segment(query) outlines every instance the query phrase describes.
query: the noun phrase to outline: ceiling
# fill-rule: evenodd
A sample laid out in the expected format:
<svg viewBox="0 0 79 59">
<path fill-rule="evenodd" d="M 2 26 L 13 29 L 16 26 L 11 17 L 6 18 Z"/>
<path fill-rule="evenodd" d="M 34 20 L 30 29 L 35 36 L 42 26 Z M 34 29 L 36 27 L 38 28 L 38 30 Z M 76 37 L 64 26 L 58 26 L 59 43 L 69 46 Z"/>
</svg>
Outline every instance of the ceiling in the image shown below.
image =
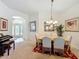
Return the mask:
<svg viewBox="0 0 79 59">
<path fill-rule="evenodd" d="M 46 11 L 44 12 L 50 11 L 51 4 L 51 0 L 0 0 L 4 3 L 9 7 L 15 9 L 24 13 L 31 12 L 37 12 Z M 55 12 L 62 12 L 67 10 L 75 5 L 79 3 L 79 0 L 54 0 L 53 5 L 53 7 L 52 7 Z"/>
</svg>

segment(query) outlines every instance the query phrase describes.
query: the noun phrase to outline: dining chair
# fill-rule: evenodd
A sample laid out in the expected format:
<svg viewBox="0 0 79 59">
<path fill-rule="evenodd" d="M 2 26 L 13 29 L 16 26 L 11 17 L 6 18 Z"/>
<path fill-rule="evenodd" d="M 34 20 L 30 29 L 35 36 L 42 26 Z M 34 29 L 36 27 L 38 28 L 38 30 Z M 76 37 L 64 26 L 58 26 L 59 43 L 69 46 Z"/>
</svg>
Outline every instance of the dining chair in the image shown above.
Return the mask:
<svg viewBox="0 0 79 59">
<path fill-rule="evenodd" d="M 69 41 L 69 45 L 71 45 L 72 37 L 73 36 L 70 36 Z"/>
<path fill-rule="evenodd" d="M 43 37 L 42 42 L 42 52 L 44 53 L 46 51 L 50 52 L 51 55 L 51 39 L 47 37 Z"/>
<path fill-rule="evenodd" d="M 54 40 L 54 54 L 57 53 L 64 55 L 64 46 L 65 42 L 63 38 L 61 37 L 57 38 Z"/>
<path fill-rule="evenodd" d="M 42 45 L 42 40 L 38 38 L 37 39 L 37 35 L 35 35 L 36 43 L 37 48 L 38 46 Z"/>
<path fill-rule="evenodd" d="M 71 45 L 72 37 L 73 36 L 69 36 L 67 37 L 68 41 L 65 42 L 65 45 L 69 45 L 70 46 Z"/>
</svg>

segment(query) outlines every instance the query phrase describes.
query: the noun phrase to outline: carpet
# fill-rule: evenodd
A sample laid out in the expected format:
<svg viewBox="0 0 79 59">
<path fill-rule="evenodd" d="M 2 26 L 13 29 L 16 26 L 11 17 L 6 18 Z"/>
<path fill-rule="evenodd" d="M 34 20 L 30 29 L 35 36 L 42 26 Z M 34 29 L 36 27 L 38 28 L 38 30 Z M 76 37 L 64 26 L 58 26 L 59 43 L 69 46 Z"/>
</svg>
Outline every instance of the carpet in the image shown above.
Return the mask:
<svg viewBox="0 0 79 59">
<path fill-rule="evenodd" d="M 70 49 L 64 52 L 64 57 L 72 59 L 78 59 L 76 55 L 73 53 L 72 53 Z M 42 53 L 42 46 L 38 47 L 36 47 L 38 46 L 34 47 L 33 51 L 35 52 Z M 52 55 L 53 55 L 53 54 L 52 53 Z"/>
</svg>

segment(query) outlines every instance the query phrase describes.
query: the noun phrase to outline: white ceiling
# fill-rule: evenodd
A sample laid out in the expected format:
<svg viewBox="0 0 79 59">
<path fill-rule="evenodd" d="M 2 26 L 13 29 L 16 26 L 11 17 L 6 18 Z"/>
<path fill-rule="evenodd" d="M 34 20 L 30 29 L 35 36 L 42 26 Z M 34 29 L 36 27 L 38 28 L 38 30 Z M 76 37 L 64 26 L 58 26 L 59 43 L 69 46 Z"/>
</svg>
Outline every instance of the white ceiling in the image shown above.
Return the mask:
<svg viewBox="0 0 79 59">
<path fill-rule="evenodd" d="M 9 7 L 17 10 L 25 13 L 32 11 L 36 12 L 40 11 L 38 12 L 43 11 L 50 11 L 51 1 L 52 0 L 2 0 L 3 4 L 4 3 Z M 79 0 L 54 0 L 53 5 L 53 10 L 56 12 L 61 12 L 62 10 L 62 12 L 67 10 L 75 5 L 79 3 Z"/>
</svg>

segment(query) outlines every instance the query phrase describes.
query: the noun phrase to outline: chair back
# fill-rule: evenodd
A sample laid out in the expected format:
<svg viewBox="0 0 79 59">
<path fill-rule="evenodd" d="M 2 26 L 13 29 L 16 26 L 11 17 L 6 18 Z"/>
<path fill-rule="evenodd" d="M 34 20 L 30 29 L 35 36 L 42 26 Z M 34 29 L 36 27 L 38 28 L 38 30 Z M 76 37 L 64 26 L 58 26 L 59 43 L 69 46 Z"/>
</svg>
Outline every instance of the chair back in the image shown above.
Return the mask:
<svg viewBox="0 0 79 59">
<path fill-rule="evenodd" d="M 72 37 L 73 36 L 67 36 L 68 42 L 67 40 L 66 45 L 71 45 Z"/>
<path fill-rule="evenodd" d="M 35 38 L 37 42 L 37 35 L 35 33 Z"/>
<path fill-rule="evenodd" d="M 35 35 L 36 43 L 38 45 L 42 43 L 42 40 L 37 38 L 37 35 Z"/>
<path fill-rule="evenodd" d="M 72 35 L 70 38 L 70 45 L 72 40 Z"/>
<path fill-rule="evenodd" d="M 63 38 L 56 38 L 54 42 L 54 48 L 60 49 L 64 49 L 64 46 L 65 42 Z"/>
<path fill-rule="evenodd" d="M 71 35 L 69 39 L 68 45 L 71 45 L 72 37 Z"/>
<path fill-rule="evenodd" d="M 42 44 L 43 42 L 43 47 L 51 48 L 51 39 L 47 37 L 43 37 Z"/>
</svg>

